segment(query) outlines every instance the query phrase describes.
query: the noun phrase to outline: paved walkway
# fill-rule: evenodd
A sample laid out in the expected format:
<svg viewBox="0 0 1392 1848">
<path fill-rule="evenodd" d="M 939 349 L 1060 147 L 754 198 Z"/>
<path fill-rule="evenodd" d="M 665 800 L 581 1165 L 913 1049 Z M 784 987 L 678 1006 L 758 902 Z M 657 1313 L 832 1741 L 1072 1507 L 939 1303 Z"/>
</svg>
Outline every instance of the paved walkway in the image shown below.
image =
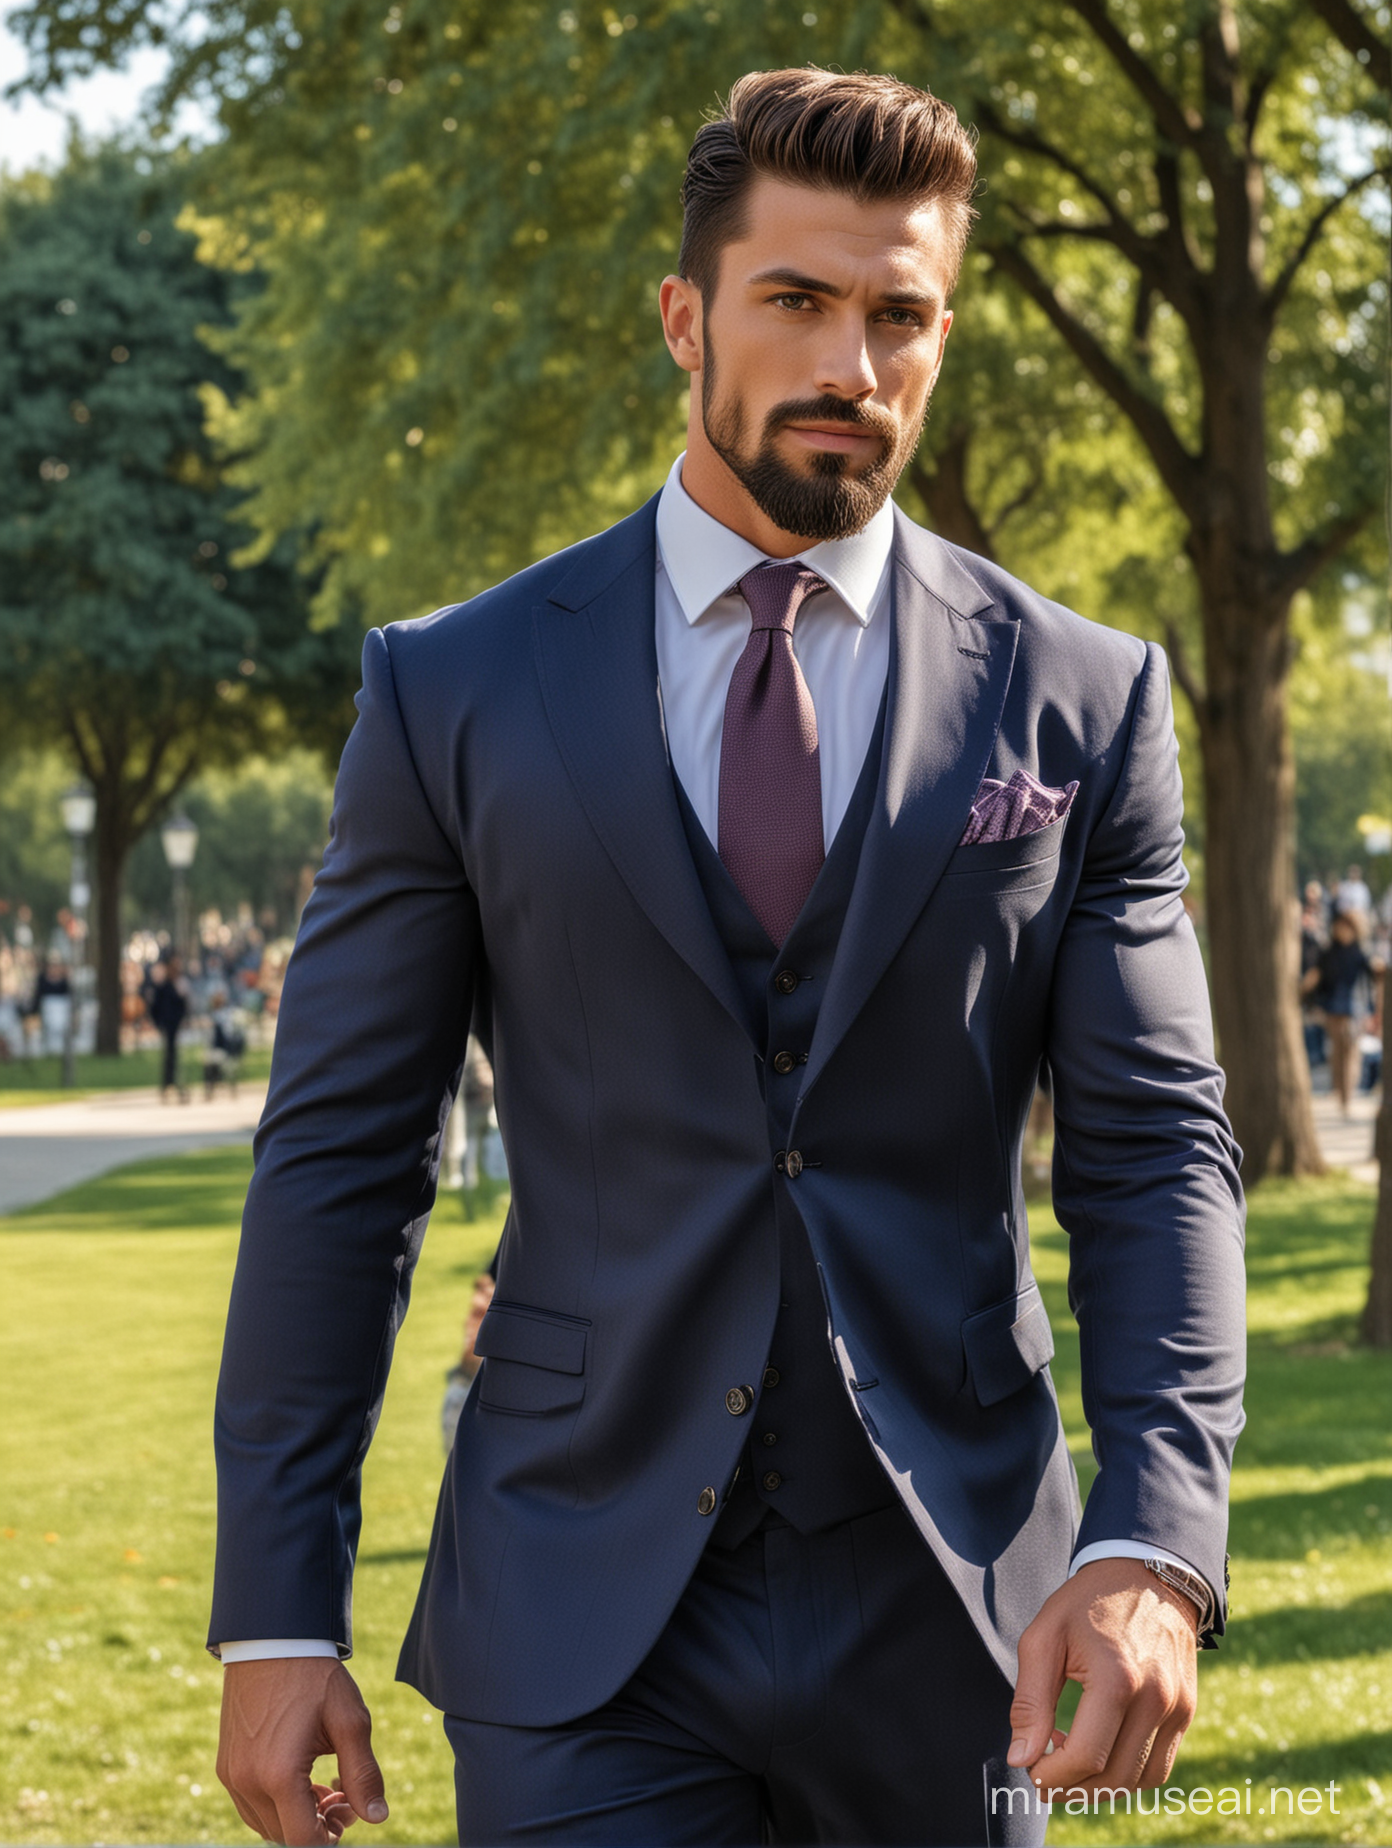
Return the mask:
<svg viewBox="0 0 1392 1848">
<path fill-rule="evenodd" d="M 1313 1100 L 1317 1133 L 1326 1159 L 1332 1167 L 1347 1169 L 1358 1179 L 1374 1183 L 1378 1181 L 1378 1165 L 1373 1158 L 1373 1141 L 1380 1094 L 1356 1094 L 1351 1102 L 1349 1117 L 1343 1118 L 1333 1095 L 1317 1093 Z"/>
<path fill-rule="evenodd" d="M 0 1108 L 0 1214 L 10 1212 L 130 1162 L 209 1147 L 249 1141 L 264 1103 L 265 1087 L 243 1086 L 234 1100 L 222 1094 L 207 1104 L 197 1091 L 189 1105 L 161 1104 L 154 1090 L 131 1090 L 43 1106 Z M 1317 1131 L 1329 1164 L 1349 1170 L 1356 1178 L 1375 1183 L 1379 1172 L 1372 1158 L 1373 1129 L 1378 1107 L 1377 1097 L 1355 1096 L 1349 1118 L 1342 1117 L 1332 1096 L 1317 1094 L 1314 1100 Z"/>
<path fill-rule="evenodd" d="M 221 1092 L 208 1104 L 197 1089 L 188 1104 L 161 1104 L 155 1090 L 129 1090 L 40 1106 L 0 1108 L 0 1215 L 42 1200 L 57 1192 L 131 1162 L 209 1147 L 249 1141 L 265 1101 L 265 1086 L 242 1086 L 234 1099 Z"/>
</svg>

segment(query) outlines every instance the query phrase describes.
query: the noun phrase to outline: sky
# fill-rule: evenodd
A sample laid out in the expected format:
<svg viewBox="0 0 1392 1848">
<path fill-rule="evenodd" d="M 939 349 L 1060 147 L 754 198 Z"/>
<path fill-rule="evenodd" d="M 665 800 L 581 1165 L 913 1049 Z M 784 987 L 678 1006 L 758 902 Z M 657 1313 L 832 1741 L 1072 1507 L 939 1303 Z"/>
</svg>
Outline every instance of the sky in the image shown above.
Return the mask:
<svg viewBox="0 0 1392 1848">
<path fill-rule="evenodd" d="M 98 137 L 133 121 L 144 93 L 162 76 L 165 60 L 162 53 L 149 49 L 133 56 L 127 71 L 101 73 L 69 85 L 61 95 L 41 101 L 27 96 L 14 103 L 0 98 L 0 166 L 14 174 L 37 165 L 53 165 L 61 161 L 67 137 L 67 115 L 75 115 L 88 136 Z M 6 23 L 0 23 L 0 91 L 25 73 L 27 54 Z"/>
</svg>

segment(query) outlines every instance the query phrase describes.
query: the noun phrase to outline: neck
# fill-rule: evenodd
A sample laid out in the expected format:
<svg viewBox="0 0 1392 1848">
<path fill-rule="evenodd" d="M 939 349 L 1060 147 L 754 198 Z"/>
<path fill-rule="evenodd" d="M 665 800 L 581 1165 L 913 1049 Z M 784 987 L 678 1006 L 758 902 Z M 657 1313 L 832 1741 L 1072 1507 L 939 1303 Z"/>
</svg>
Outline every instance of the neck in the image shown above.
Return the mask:
<svg viewBox="0 0 1392 1848">
<path fill-rule="evenodd" d="M 792 558 L 818 542 L 812 536 L 791 534 L 768 519 L 708 439 L 695 400 L 697 389 L 693 386 L 693 403 L 688 425 L 686 453 L 680 478 L 685 491 L 702 510 L 771 558 Z"/>
</svg>

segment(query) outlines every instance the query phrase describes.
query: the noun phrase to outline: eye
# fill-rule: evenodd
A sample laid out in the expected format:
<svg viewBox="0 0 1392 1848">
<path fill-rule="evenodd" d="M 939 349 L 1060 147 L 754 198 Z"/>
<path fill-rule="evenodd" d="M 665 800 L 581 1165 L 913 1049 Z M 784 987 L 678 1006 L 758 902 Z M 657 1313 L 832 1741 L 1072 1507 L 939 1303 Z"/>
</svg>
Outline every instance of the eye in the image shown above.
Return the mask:
<svg viewBox="0 0 1392 1848">
<path fill-rule="evenodd" d="M 913 328 L 922 325 L 921 316 L 914 310 L 901 306 L 893 306 L 883 311 L 881 318 L 894 327 Z"/>
<path fill-rule="evenodd" d="M 773 298 L 774 304 L 781 308 L 794 312 L 799 312 L 813 305 L 811 297 L 806 292 L 788 291 L 780 294 Z"/>
</svg>

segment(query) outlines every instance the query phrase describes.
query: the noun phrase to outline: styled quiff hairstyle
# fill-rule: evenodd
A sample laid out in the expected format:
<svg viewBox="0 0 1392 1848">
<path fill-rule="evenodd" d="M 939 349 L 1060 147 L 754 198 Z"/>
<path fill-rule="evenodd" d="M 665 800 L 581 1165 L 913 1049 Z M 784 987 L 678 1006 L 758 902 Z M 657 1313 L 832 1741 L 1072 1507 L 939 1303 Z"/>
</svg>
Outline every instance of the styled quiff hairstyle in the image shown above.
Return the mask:
<svg viewBox="0 0 1392 1848">
<path fill-rule="evenodd" d="M 708 298 L 715 285 L 722 248 L 744 234 L 747 192 L 758 175 L 851 194 L 862 203 L 916 199 L 939 205 L 952 249 L 951 283 L 955 283 L 975 215 L 972 203 L 977 168 L 973 137 L 950 106 L 926 92 L 886 75 L 831 72 L 807 67 L 746 75 L 733 86 L 723 114 L 701 126 L 691 146 L 682 188 L 683 226 L 679 272 Z"/>
</svg>

